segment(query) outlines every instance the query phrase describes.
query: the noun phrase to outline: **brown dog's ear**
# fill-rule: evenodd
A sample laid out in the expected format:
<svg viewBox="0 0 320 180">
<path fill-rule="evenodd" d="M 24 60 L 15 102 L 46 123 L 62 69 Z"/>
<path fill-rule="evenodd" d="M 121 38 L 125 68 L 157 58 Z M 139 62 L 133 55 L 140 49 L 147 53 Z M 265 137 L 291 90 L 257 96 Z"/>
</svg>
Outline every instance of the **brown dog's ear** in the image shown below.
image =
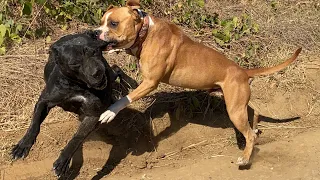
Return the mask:
<svg viewBox="0 0 320 180">
<path fill-rule="evenodd" d="M 126 2 L 126 6 L 130 6 L 132 9 L 136 9 L 140 8 L 140 0 L 129 0 Z"/>
<path fill-rule="evenodd" d="M 108 6 L 107 11 L 113 8 L 114 8 L 114 4 L 113 6 L 112 4 Z"/>
<path fill-rule="evenodd" d="M 140 24 L 141 20 L 140 16 L 137 10 L 139 8 L 135 9 L 132 9 L 132 13 L 134 14 L 135 20 L 138 24 L 139 22 Z"/>
</svg>

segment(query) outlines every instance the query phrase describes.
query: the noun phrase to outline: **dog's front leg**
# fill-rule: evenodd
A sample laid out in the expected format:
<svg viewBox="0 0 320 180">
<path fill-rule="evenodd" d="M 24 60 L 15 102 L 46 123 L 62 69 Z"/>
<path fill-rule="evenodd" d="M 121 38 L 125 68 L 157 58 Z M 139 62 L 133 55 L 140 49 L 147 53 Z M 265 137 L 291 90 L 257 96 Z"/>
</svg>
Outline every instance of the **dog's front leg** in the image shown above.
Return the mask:
<svg viewBox="0 0 320 180">
<path fill-rule="evenodd" d="M 127 96 L 122 98 L 115 103 L 110 106 L 107 111 L 103 113 L 100 117 L 99 121 L 102 123 L 108 122 L 108 123 L 112 121 L 119 112 L 132 102 L 137 100 L 145 96 L 149 93 L 156 89 L 159 83 L 158 81 L 148 80 L 150 79 L 146 80 L 142 80 L 144 81 L 133 91 L 128 95 Z"/>
<path fill-rule="evenodd" d="M 99 121 L 101 121 L 101 123 L 110 122 L 112 121 L 119 112 L 132 102 L 133 102 L 145 96 L 149 93 L 156 89 L 159 83 L 164 76 L 165 76 L 167 64 L 166 59 L 169 55 L 166 51 L 165 53 L 160 56 L 158 56 L 152 53 L 151 56 L 144 56 L 146 57 L 140 59 L 141 65 L 141 70 L 143 78 L 143 80 L 141 84 L 134 90 L 125 97 L 122 98 L 115 103 L 110 106 L 107 111 L 102 114 L 101 115 Z M 164 58 L 158 58 L 160 57 L 166 57 Z"/>
<path fill-rule="evenodd" d="M 110 76 L 115 78 L 114 79 L 114 80 L 118 77 L 120 77 L 120 83 L 121 83 L 122 85 L 123 83 L 126 88 L 132 88 L 134 89 L 138 87 L 138 83 L 133 79 L 131 77 L 124 73 L 122 69 L 116 65 L 112 65 L 112 67 L 111 67 L 113 71 L 111 72 L 114 74 Z"/>
<path fill-rule="evenodd" d="M 70 162 L 71 159 L 78 148 L 83 142 L 88 135 L 93 131 L 94 131 L 99 123 L 98 122 L 98 117 L 93 117 L 85 116 L 82 121 L 77 131 L 60 154 L 58 159 L 54 162 L 53 166 L 55 173 L 58 177 L 63 176 L 65 175 L 68 170 Z"/>
<path fill-rule="evenodd" d="M 43 91 L 38 101 L 35 106 L 34 111 L 33 118 L 29 127 L 26 133 L 23 138 L 19 141 L 17 145 L 15 145 L 11 152 L 13 160 L 14 159 L 18 159 L 23 157 L 23 158 L 27 157 L 31 148 L 35 142 L 38 135 L 40 131 L 40 126 L 48 114 L 51 108 L 51 107 L 48 106 L 48 102 L 46 101 L 44 97 L 45 95 L 45 91 Z"/>
</svg>

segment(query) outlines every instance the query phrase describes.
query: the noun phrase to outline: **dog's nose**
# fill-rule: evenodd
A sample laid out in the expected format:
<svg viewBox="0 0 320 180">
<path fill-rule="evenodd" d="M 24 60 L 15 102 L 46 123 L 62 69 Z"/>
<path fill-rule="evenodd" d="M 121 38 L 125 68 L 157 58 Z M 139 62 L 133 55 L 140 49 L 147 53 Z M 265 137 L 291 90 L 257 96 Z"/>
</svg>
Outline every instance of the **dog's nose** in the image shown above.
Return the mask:
<svg viewBox="0 0 320 180">
<path fill-rule="evenodd" d="M 94 30 L 94 34 L 97 39 L 102 32 L 101 30 Z"/>
</svg>

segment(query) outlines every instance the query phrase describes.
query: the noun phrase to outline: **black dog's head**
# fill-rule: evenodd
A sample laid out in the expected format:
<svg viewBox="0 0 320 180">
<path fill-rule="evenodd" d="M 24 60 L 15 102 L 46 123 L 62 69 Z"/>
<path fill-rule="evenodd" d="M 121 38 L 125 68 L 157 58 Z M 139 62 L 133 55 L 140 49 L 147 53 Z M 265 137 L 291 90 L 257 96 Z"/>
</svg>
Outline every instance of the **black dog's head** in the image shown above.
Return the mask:
<svg viewBox="0 0 320 180">
<path fill-rule="evenodd" d="M 78 82 L 84 83 L 90 88 L 101 90 L 107 86 L 106 62 L 102 54 L 102 50 L 107 44 L 102 41 L 97 39 L 93 31 L 88 31 L 88 32 L 81 34 L 68 35 L 63 37 L 56 42 L 51 46 L 51 52 L 57 65 L 58 65 L 64 75 Z"/>
</svg>

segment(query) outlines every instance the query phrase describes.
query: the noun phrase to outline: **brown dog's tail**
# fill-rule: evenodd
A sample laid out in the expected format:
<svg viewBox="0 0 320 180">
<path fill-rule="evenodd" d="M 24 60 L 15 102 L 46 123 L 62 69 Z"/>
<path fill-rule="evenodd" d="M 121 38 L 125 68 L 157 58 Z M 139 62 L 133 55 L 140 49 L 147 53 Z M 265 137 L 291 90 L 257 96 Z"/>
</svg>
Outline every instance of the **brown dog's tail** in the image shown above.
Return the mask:
<svg viewBox="0 0 320 180">
<path fill-rule="evenodd" d="M 266 75 L 279 71 L 283 69 L 293 62 L 294 61 L 295 61 L 300 52 L 301 52 L 302 48 L 298 48 L 300 49 L 297 49 L 293 56 L 288 59 L 284 62 L 278 65 L 273 67 L 263 68 L 249 69 L 245 69 L 246 72 L 249 77 L 253 77 L 259 75 Z"/>
</svg>

